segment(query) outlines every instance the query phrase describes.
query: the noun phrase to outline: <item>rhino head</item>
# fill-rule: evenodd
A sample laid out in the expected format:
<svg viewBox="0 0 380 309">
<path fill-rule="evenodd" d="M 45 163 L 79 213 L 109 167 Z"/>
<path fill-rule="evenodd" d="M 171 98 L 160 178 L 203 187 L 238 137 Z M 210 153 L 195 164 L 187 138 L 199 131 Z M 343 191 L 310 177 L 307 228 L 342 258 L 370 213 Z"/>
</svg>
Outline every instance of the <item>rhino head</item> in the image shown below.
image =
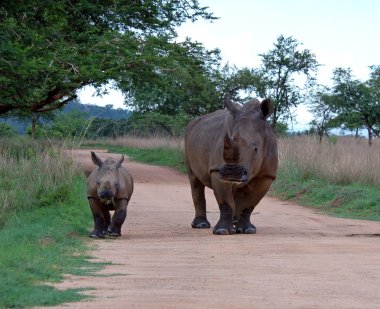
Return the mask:
<svg viewBox="0 0 380 309">
<path fill-rule="evenodd" d="M 272 103 L 269 99 L 265 99 L 260 103 L 256 98 L 242 106 L 231 101 L 229 97 L 225 97 L 225 108 L 229 111 L 226 115 L 224 127 L 224 134 L 223 157 L 225 164 L 219 170 L 221 180 L 240 184 L 248 182 L 258 174 L 261 164 L 266 154 L 267 142 L 267 125 L 266 120 L 273 111 Z"/>
<path fill-rule="evenodd" d="M 91 157 L 94 164 L 98 166 L 96 182 L 97 192 L 98 197 L 106 204 L 110 204 L 113 200 L 115 196 L 118 189 L 119 183 L 119 169 L 124 159 L 123 155 L 117 162 L 110 158 L 104 161 L 103 161 L 93 152 L 91 152 Z"/>
</svg>

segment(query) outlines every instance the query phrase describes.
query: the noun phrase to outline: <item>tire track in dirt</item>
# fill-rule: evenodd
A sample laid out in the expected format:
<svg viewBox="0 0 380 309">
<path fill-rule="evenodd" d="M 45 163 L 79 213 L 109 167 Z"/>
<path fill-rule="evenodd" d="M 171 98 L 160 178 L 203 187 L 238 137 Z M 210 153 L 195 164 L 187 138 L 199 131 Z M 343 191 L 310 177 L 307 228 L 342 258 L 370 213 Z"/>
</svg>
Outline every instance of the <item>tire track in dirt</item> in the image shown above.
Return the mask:
<svg viewBox="0 0 380 309">
<path fill-rule="evenodd" d="M 334 218 L 319 214 L 310 209 L 270 198 L 263 199 L 256 209 L 252 220 L 257 228 L 257 235 L 214 236 L 211 229 L 203 230 L 191 229 L 190 224 L 194 215 L 189 185 L 186 176 L 171 169 L 132 162 L 123 165 L 130 171 L 135 180 L 135 191 L 129 206 L 127 219 L 120 239 L 88 240 L 95 249 L 89 253 L 99 261 L 114 263 L 98 273 L 103 277 L 67 276 L 65 281 L 56 285 L 57 289 L 91 287 L 96 289 L 84 292 L 95 297 L 84 302 L 63 304 L 54 308 L 300 308 L 380 308 L 380 255 L 379 222 Z M 210 223 L 214 224 L 218 221 L 219 211 L 211 190 L 206 190 Z M 85 168 L 93 168 L 88 150 L 71 153 Z M 103 158 L 111 155 L 97 152 Z"/>
</svg>

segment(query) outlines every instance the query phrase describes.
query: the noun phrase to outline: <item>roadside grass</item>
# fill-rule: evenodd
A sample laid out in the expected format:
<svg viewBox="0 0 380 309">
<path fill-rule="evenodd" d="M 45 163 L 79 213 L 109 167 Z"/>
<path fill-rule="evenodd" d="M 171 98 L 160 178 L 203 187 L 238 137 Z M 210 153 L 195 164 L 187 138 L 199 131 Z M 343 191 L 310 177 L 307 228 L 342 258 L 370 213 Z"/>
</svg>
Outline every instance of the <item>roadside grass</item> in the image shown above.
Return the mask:
<svg viewBox="0 0 380 309">
<path fill-rule="evenodd" d="M 62 150 L 62 145 L 52 143 L 48 141 L 38 141 L 25 138 L 15 138 L 11 139 L 1 139 L 0 144 L 0 295 L 0 308 L 21 308 L 26 307 L 56 305 L 64 302 L 77 301 L 88 297 L 81 294 L 81 289 L 58 290 L 51 285 L 62 280 L 64 274 L 91 275 L 105 264 L 93 263 L 90 257 L 85 254 L 88 249 L 87 237 L 88 231 L 92 223 L 92 217 L 85 196 L 85 179 L 72 162 L 66 158 Z"/>
<path fill-rule="evenodd" d="M 58 290 L 48 284 L 63 280 L 63 274 L 69 274 L 80 275 L 91 274 L 100 269 L 104 264 L 91 262 L 91 258 L 85 254 L 88 247 L 83 240 L 87 234 L 92 219 L 83 192 L 85 192 L 85 181 L 81 178 L 76 178 L 73 183 L 71 193 L 65 201 L 47 207 L 37 208 L 25 213 L 15 213 L 9 218 L 4 226 L 0 231 L 0 262 L 2 266 L 0 270 L 0 308 L 18 308 L 34 306 L 47 306 L 56 305 L 64 302 L 77 301 L 87 297 L 81 294 L 81 289 Z"/>
<path fill-rule="evenodd" d="M 296 166 L 291 168 L 280 168 L 278 172 L 276 180 L 272 184 L 269 194 L 284 200 L 290 200 L 300 205 L 313 207 L 328 214 L 340 217 L 371 220 L 380 221 L 380 192 L 379 187 L 359 183 L 341 184 L 336 184 L 328 182 L 324 179 L 309 175 L 305 177 Z"/>
<path fill-rule="evenodd" d="M 181 172 L 186 173 L 186 167 L 184 161 L 184 153 L 182 149 L 178 148 L 167 148 L 159 146 L 158 148 L 137 148 L 104 144 L 92 144 L 91 147 L 95 147 L 102 148 L 106 149 L 111 152 L 123 154 L 128 156 L 133 160 L 144 163 L 163 166 L 171 167 L 176 169 Z M 81 147 L 86 148 L 91 145 L 84 143 Z"/>
<path fill-rule="evenodd" d="M 380 220 L 380 141 L 374 141 L 373 146 L 369 148 L 366 140 L 358 140 L 351 138 L 338 137 L 329 139 L 320 144 L 316 138 L 308 136 L 291 138 L 287 137 L 278 139 L 280 163 L 277 178 L 272 185 L 269 194 L 282 199 L 294 201 L 301 205 L 313 207 L 323 212 L 336 216 L 350 218 L 373 220 Z M 97 147 L 107 149 L 111 152 L 124 153 L 136 161 L 153 164 L 173 167 L 182 172 L 186 172 L 184 161 L 183 146 L 168 146 L 167 140 L 161 145 L 155 137 L 154 143 L 149 143 L 150 139 L 145 139 L 139 144 L 134 137 L 110 141 L 111 145 L 106 140 L 101 143 L 85 142 L 82 147 Z"/>
<path fill-rule="evenodd" d="M 72 162 L 63 154 L 63 144 L 53 144 L 46 140 L 34 140 L 27 138 L 21 138 L 17 137 L 12 139 L 0 139 L 0 228 L 4 225 L 10 215 L 18 211 L 29 211 L 37 206 L 46 206 L 56 202 L 64 201 L 71 187 L 73 178 L 78 175 L 78 171 Z"/>
</svg>

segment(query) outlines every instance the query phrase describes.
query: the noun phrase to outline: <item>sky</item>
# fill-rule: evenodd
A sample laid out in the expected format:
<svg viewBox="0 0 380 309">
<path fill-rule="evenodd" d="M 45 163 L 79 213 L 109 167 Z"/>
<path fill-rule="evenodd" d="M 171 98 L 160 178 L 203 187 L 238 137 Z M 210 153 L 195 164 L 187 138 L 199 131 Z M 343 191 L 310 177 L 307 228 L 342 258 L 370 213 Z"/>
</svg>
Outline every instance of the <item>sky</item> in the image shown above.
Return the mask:
<svg viewBox="0 0 380 309">
<path fill-rule="evenodd" d="M 301 48 L 310 50 L 316 57 L 321 66 L 318 71 L 318 83 L 329 86 L 334 68 L 341 67 L 346 68 L 350 67 L 355 78 L 365 81 L 369 78 L 369 65 L 380 65 L 380 0 L 374 0 L 204 0 L 199 0 L 200 5 L 209 7 L 208 11 L 213 12 L 219 19 L 212 22 L 199 20 L 194 23 L 189 22 L 181 26 L 178 30 L 178 40 L 183 40 L 186 36 L 202 43 L 208 49 L 220 48 L 223 62 L 240 67 L 258 68 L 261 62 L 259 54 L 265 53 L 272 49 L 279 35 L 287 37 L 291 36 L 302 44 Z M 119 91 L 110 90 L 110 95 L 99 98 L 93 97 L 91 88 L 87 88 L 79 94 L 80 102 L 102 105 L 113 103 L 117 107 L 123 107 L 123 96 Z M 297 122 L 294 126 L 294 130 L 301 129 L 305 127 L 312 117 L 305 106 L 300 106 L 297 110 Z"/>
</svg>

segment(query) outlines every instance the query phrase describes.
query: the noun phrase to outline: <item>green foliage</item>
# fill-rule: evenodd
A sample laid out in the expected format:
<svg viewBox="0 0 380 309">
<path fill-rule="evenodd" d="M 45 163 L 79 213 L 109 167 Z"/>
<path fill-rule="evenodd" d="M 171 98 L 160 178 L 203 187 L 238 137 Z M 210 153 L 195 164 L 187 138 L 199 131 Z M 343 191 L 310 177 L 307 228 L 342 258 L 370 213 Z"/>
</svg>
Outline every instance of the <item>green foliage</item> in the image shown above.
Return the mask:
<svg viewBox="0 0 380 309">
<path fill-rule="evenodd" d="M 326 87 L 320 87 L 313 92 L 310 97 L 311 97 L 309 104 L 310 109 L 308 110 L 313 113 L 314 118 L 310 123 L 314 132 L 319 138 L 320 142 L 324 135 L 328 135 L 329 132 L 332 128 L 337 127 L 336 123 L 334 122 L 334 118 L 336 115 L 333 111 L 333 102 L 331 98 L 331 94 L 330 90 Z"/>
<path fill-rule="evenodd" d="M 78 111 L 71 111 L 67 113 L 60 112 L 55 115 L 54 120 L 45 125 L 38 125 L 36 132 L 35 137 L 46 137 L 58 139 L 64 139 L 69 138 L 80 137 L 85 132 L 88 122 L 85 118 L 85 114 Z M 32 129 L 28 128 L 27 133 L 30 134 Z"/>
<path fill-rule="evenodd" d="M 287 124 L 282 122 L 278 122 L 274 130 L 275 135 L 278 137 L 283 137 L 287 135 L 288 133 L 288 126 Z"/>
<path fill-rule="evenodd" d="M 249 99 L 252 97 L 241 97 L 242 91 L 246 94 L 246 92 L 250 92 L 254 86 L 258 83 L 258 77 L 254 70 L 246 68 L 239 69 L 235 66 L 232 67 L 227 64 L 217 72 L 215 78 L 217 85 L 218 90 L 222 99 L 224 99 L 224 96 L 227 92 L 233 100 L 238 102 L 243 103 Z M 223 100 L 220 101 L 223 103 Z"/>
<path fill-rule="evenodd" d="M 212 15 L 199 5 L 197 0 L 171 0 L 134 2 L 118 0 L 112 1 L 92 1 L 86 0 L 68 1 L 67 0 L 29 1 L 2 1 L 0 8 L 0 114 L 13 110 L 26 110 L 32 112 L 44 112 L 59 108 L 76 97 L 76 91 L 86 85 L 92 85 L 101 89 L 101 85 L 112 80 L 123 89 L 127 90 L 145 83 L 153 85 L 159 80 L 157 72 L 164 70 L 174 70 L 180 66 L 176 58 L 172 57 L 171 49 L 182 49 L 182 44 L 174 41 L 176 35 L 175 28 L 187 20 L 195 20 L 199 18 L 214 19 Z"/>
<path fill-rule="evenodd" d="M 153 83 L 145 81 L 139 84 L 135 84 L 131 87 L 130 83 L 125 85 L 125 89 L 128 89 L 131 105 L 140 113 L 153 112 L 169 115 L 173 115 L 184 113 L 195 116 L 205 114 L 213 111 L 221 107 L 220 100 L 221 95 L 218 91 L 216 81 L 214 77 L 220 58 L 218 50 L 208 51 L 199 43 L 193 43 L 187 40 L 172 47 L 168 47 L 167 57 L 173 60 L 172 64 L 168 63 L 164 69 L 157 70 Z"/>
<path fill-rule="evenodd" d="M 14 128 L 10 125 L 5 123 L 0 123 L 0 137 L 11 137 L 17 135 L 17 133 Z"/>
<path fill-rule="evenodd" d="M 271 118 L 272 122 L 272 127 L 275 128 L 279 120 L 285 121 L 290 118 L 292 118 L 291 109 L 301 103 L 304 95 L 303 91 L 314 84 L 315 79 L 313 74 L 316 72 L 319 65 L 314 55 L 307 49 L 299 50 L 300 43 L 295 39 L 291 37 L 286 38 L 282 35 L 278 37 L 273 49 L 261 55 L 262 61 L 261 67 L 255 71 L 257 77 L 256 82 L 253 86 L 253 90 L 262 98 L 270 98 L 273 102 L 274 106 L 274 110 Z M 296 83 L 294 79 L 295 75 L 305 77 L 304 85 L 306 89 L 301 89 Z"/>
<path fill-rule="evenodd" d="M 344 129 L 353 130 L 363 128 L 367 129 L 369 145 L 371 145 L 373 136 L 379 136 L 380 130 L 380 125 L 379 121 L 380 115 L 380 69 L 373 65 L 370 79 L 368 81 L 364 82 L 354 79 L 351 73 L 351 69 L 347 69 L 339 68 L 335 69 L 333 79 L 334 81 L 333 94 L 329 97 L 334 110 L 338 114 L 334 121 L 339 125 L 343 125 Z"/>
<path fill-rule="evenodd" d="M 63 280 L 63 274 L 90 275 L 103 265 L 90 262 L 85 252 L 88 248 L 84 244 L 83 240 L 87 233 L 92 220 L 85 196 L 85 181 L 81 178 L 77 178 L 71 185 L 65 202 L 57 203 L 53 200 L 44 208 L 34 208 L 29 212 L 19 211 L 13 216 L 0 231 L 0 277 L 0 308 L 19 308 L 37 306 L 50 306 L 71 301 L 78 301 L 86 297 L 79 293 L 84 289 L 76 289 L 58 290 L 46 284 Z"/>
<path fill-rule="evenodd" d="M 156 135 L 163 136 L 168 135 L 172 137 L 179 136 L 183 136 L 188 122 L 190 119 L 186 114 L 182 113 L 173 116 L 157 113 L 151 112 L 153 113 L 146 113 L 142 114 L 134 113 L 128 120 L 128 126 L 130 130 L 134 135 L 143 136 L 151 136 Z"/>
</svg>

